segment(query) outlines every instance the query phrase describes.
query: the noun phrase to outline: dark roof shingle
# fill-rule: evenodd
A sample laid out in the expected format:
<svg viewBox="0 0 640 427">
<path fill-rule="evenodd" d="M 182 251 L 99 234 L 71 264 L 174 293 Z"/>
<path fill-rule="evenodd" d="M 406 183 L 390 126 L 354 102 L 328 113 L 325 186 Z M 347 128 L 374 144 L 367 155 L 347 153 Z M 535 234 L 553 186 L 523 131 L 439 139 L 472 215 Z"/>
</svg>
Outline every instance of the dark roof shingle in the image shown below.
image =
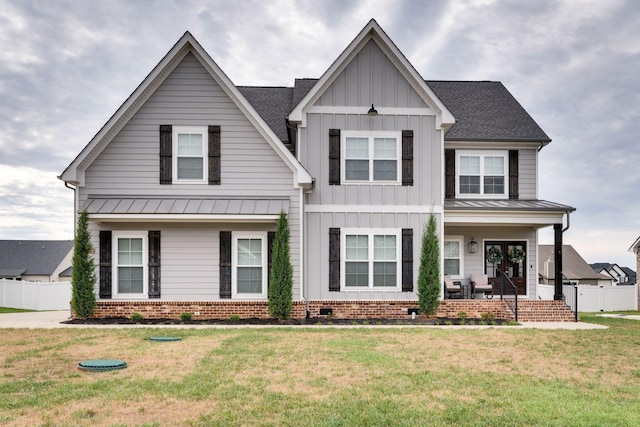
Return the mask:
<svg viewBox="0 0 640 427">
<path fill-rule="evenodd" d="M 0 240 L 0 269 L 5 270 L 23 270 L 22 274 L 33 275 L 51 275 L 71 250 L 73 247 L 74 242 L 70 240 L 61 241 L 49 240 Z"/>
</svg>

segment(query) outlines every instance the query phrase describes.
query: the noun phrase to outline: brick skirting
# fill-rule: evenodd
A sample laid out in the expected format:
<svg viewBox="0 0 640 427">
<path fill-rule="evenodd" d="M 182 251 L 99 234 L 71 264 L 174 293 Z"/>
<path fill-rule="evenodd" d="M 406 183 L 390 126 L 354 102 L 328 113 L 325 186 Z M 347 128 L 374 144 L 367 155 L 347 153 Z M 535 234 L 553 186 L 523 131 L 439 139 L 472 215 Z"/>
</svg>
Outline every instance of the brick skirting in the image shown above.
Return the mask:
<svg viewBox="0 0 640 427">
<path fill-rule="evenodd" d="M 93 317 L 100 318 L 116 317 L 129 318 L 136 312 L 148 319 L 179 319 L 182 313 L 190 313 L 194 320 L 219 319 L 228 319 L 232 316 L 265 319 L 269 318 L 268 302 L 264 301 L 157 301 L 150 300 L 139 301 L 97 301 Z M 418 309 L 418 301 L 309 301 L 309 314 L 311 318 L 325 317 L 329 315 L 337 319 L 372 319 L 376 318 L 397 319 L 411 319 L 411 312 Z M 515 317 L 504 301 L 480 299 L 442 300 L 436 316 L 443 318 L 459 318 L 458 313 L 464 312 L 468 318 L 481 318 L 484 313 L 493 313 L 495 319 L 511 320 Z M 519 300 L 519 321 L 574 321 L 573 314 L 562 301 Z M 306 315 L 306 302 L 293 302 L 291 318 L 304 319 Z"/>
</svg>

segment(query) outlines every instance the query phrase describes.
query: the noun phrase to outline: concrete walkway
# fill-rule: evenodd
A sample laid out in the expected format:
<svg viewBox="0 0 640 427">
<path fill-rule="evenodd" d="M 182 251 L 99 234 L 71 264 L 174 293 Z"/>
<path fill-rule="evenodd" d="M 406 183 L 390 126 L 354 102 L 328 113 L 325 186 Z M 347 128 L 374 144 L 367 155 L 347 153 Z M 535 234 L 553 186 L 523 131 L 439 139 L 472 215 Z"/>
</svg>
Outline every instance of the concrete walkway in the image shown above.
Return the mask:
<svg viewBox="0 0 640 427">
<path fill-rule="evenodd" d="M 0 314 L 0 329 L 13 328 L 41 329 L 62 328 L 195 328 L 199 329 L 206 328 L 272 328 L 274 325 L 73 325 L 60 323 L 70 318 L 70 311 L 49 311 Z M 602 325 L 580 322 L 522 322 L 520 326 L 500 326 L 500 328 L 524 328 L 547 329 L 584 330 L 593 329 L 608 329 Z M 388 325 L 311 325 L 307 327 L 317 328 L 321 327 L 332 328 L 388 328 L 411 327 L 473 329 L 491 328 L 495 326 L 472 325 L 462 326 Z M 291 326 L 296 328 L 305 326 Z"/>
</svg>

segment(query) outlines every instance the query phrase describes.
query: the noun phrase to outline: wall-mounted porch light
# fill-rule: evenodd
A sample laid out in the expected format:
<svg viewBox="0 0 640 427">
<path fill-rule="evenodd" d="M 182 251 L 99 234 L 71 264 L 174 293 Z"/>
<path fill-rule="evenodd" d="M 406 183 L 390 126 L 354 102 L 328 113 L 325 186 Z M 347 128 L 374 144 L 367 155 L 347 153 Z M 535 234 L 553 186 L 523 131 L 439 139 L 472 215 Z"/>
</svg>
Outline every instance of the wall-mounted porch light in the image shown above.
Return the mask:
<svg viewBox="0 0 640 427">
<path fill-rule="evenodd" d="M 376 116 L 378 115 L 378 111 L 375 109 L 373 103 L 367 114 L 370 116 Z"/>
<path fill-rule="evenodd" d="M 468 247 L 469 253 L 476 253 L 478 250 L 478 242 L 472 237 L 469 242 Z"/>
</svg>

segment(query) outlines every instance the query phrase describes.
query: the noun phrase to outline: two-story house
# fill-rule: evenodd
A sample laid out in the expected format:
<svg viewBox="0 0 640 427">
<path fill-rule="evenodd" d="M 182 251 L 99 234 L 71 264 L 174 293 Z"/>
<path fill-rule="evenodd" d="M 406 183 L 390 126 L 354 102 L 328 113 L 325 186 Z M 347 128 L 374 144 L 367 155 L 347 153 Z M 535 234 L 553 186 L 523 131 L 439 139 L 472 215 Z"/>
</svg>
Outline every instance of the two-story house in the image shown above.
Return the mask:
<svg viewBox="0 0 640 427">
<path fill-rule="evenodd" d="M 471 274 L 486 274 L 494 281 L 498 271 L 508 272 L 523 299 L 536 299 L 538 229 L 554 226 L 557 274 L 561 274 L 563 217 L 574 208 L 538 199 L 538 153 L 551 140 L 500 82 L 425 81 L 377 23 L 372 19 L 318 79 L 296 79 L 292 87 L 236 87 L 188 31 L 174 46 L 62 174 L 60 178 L 75 189 L 75 211 L 88 210 L 99 275 L 97 316 L 125 315 L 142 311 L 145 316 L 168 317 L 187 311 L 201 317 L 266 317 L 270 246 L 279 212 L 285 211 L 289 218 L 291 258 L 294 269 L 294 318 L 330 313 L 341 316 L 398 317 L 417 307 L 416 284 L 422 234 L 431 213 L 437 218 L 443 273 L 467 284 Z M 486 262 L 492 247 L 504 254 L 499 263 Z"/>
</svg>

